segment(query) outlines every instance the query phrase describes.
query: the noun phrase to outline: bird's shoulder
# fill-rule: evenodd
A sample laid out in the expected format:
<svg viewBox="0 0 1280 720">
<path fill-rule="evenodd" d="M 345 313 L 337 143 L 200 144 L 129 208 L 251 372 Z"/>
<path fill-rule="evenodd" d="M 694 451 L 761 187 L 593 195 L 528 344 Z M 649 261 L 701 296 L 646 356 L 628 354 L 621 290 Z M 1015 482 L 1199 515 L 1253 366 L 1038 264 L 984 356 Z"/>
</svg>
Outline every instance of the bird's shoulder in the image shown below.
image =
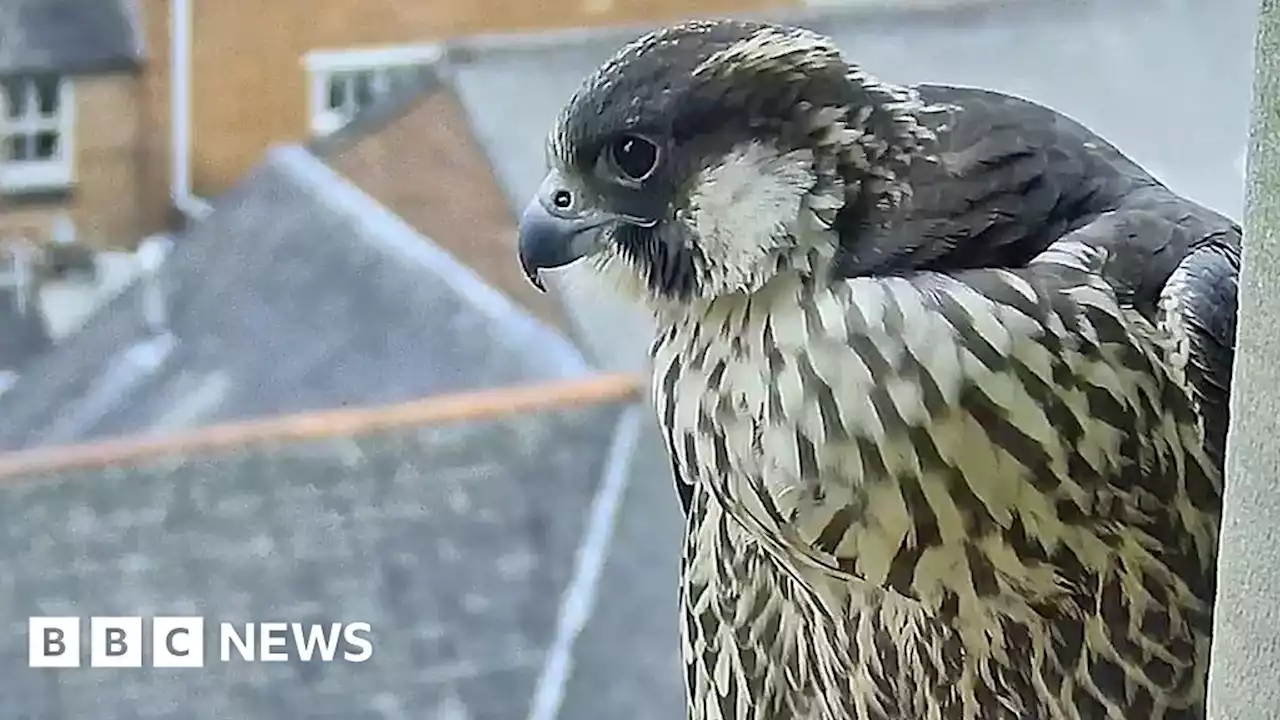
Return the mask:
<svg viewBox="0 0 1280 720">
<path fill-rule="evenodd" d="M 1125 197 L 1142 188 L 1160 185 L 1158 181 L 1100 136 L 1068 116 L 1036 102 L 994 91 L 946 85 L 919 85 L 912 88 L 922 108 L 916 116 L 937 138 L 931 154 L 912 164 L 909 180 L 911 193 L 888 232 L 879 237 L 850 237 L 858 229 L 855 217 L 838 217 L 836 228 L 846 249 L 839 269 L 847 276 L 895 270 L 941 270 L 980 267 L 1020 267 L 1064 234 L 1121 205 Z"/>
<path fill-rule="evenodd" d="M 934 271 L 947 272 L 979 268 L 1022 268 L 1063 239 L 1104 250 L 1108 259 L 1101 272 L 1122 305 L 1130 306 L 1168 336 L 1164 340 L 1177 346 L 1174 360 L 1185 366 L 1184 380 L 1205 416 L 1206 440 L 1213 455 L 1220 457 L 1226 431 L 1228 388 L 1233 362 L 1241 236 L 1238 223 L 1169 189 L 1100 135 L 1065 114 L 1032 101 L 996 91 L 943 85 L 921 85 L 914 87 L 923 108 L 918 117 L 936 136 L 935 157 L 912 166 L 911 197 L 888 235 L 870 238 L 841 237 L 842 251 L 836 274 L 846 277 L 892 272 Z"/>
</svg>

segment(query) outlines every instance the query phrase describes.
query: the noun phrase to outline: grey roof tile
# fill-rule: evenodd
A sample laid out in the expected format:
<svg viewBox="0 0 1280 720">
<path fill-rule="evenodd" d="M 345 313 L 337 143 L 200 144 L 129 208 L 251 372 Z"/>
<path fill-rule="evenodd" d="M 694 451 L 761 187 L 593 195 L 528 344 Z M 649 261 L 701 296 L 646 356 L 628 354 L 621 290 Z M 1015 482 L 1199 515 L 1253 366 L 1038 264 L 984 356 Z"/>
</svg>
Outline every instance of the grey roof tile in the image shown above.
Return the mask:
<svg viewBox="0 0 1280 720">
<path fill-rule="evenodd" d="M 0 702 L 7 716 L 53 720 L 161 718 L 176 720 L 241 720 L 463 717 L 475 720 L 523 720 L 555 627 L 589 509 L 605 471 L 611 436 L 622 406 L 609 404 L 442 425 L 397 427 L 362 436 L 264 442 L 225 453 L 158 456 L 127 464 L 8 477 L 0 488 L 0 582 L 6 602 L 1 603 Z M 207 667 L 197 671 L 88 669 L 55 671 L 26 669 L 26 617 L 48 615 L 204 615 Z M 288 663 L 218 662 L 215 622 L 367 622 L 372 625 L 373 657 L 363 664 L 306 662 L 293 655 Z M 466 714 L 436 715 L 448 707 Z"/>
<path fill-rule="evenodd" d="M 135 68 L 142 59 L 142 42 L 136 0 L 5 0 L 0 5 L 0 74 L 34 71 L 47 71 L 72 74 L 81 74 Z"/>
<path fill-rule="evenodd" d="M 135 283 L 27 373 L 0 400 L 0 449 L 66 443 L 107 436 L 167 431 L 228 420 L 351 405 L 378 405 L 439 393 L 578 376 L 589 371 L 579 352 L 561 335 L 527 315 L 303 149 L 291 146 L 275 149 L 239 186 L 217 201 L 213 214 L 179 239 L 159 277 L 168 294 L 170 335 L 152 333 L 140 312 L 144 287 Z"/>
</svg>

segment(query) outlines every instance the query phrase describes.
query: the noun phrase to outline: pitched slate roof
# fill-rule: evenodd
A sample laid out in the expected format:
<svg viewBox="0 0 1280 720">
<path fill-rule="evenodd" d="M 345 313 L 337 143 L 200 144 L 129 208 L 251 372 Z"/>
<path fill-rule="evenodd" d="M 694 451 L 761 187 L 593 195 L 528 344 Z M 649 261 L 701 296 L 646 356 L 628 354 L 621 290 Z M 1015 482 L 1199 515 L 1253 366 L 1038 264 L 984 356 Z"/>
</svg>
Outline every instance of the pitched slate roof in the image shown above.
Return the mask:
<svg viewBox="0 0 1280 720">
<path fill-rule="evenodd" d="M 525 720 L 554 693 L 575 603 L 590 578 L 581 559 L 597 552 L 596 529 L 625 454 L 626 436 L 614 434 L 637 392 L 631 377 L 599 377 L 513 391 L 449 397 L 365 412 L 334 412 L 211 428 L 165 442 L 132 441 L 0 457 L 1 575 L 6 602 L 0 604 L 0 704 L 6 716 L 44 719 L 278 720 L 282 718 L 457 718 Z M 143 670 L 27 669 L 27 617 L 34 615 L 167 615 L 200 615 L 206 617 L 206 667 L 175 672 L 151 668 L 148 648 Z M 362 664 L 299 659 L 276 663 L 219 662 L 217 622 L 370 622 L 373 656 Z"/>
<path fill-rule="evenodd" d="M 4 0 L 0 5 L 0 74 L 36 71 L 82 74 L 136 68 L 143 55 L 141 28 L 137 0 Z"/>
<path fill-rule="evenodd" d="M 560 335 L 524 313 L 382 207 L 351 186 L 303 148 L 290 146 L 273 149 L 239 186 L 216 201 L 214 212 L 177 241 L 159 276 L 167 297 L 168 323 L 160 333 L 148 325 L 141 311 L 146 285 L 136 282 L 21 378 L 0 400 L 0 449 L 78 442 L 94 438 L 141 433 L 161 433 L 230 420 L 344 406 L 376 405 L 447 392 L 582 375 L 588 369 L 579 352 Z"/>
</svg>

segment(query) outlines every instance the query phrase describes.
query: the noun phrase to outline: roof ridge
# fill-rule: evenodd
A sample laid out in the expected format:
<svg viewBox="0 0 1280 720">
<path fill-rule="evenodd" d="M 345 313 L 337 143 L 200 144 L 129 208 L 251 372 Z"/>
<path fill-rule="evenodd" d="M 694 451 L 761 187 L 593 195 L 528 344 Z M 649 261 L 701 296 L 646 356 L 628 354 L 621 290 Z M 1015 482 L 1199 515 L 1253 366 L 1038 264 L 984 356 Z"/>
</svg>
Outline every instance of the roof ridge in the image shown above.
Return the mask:
<svg viewBox="0 0 1280 720">
<path fill-rule="evenodd" d="M 299 143 L 288 143 L 269 148 L 266 159 L 285 172 L 298 184 L 335 209 L 346 213 L 363 229 L 364 243 L 428 270 L 466 303 L 495 323 L 507 329 L 506 336 L 513 345 L 525 347 L 536 342 L 542 356 L 554 360 L 544 370 L 561 377 L 571 377 L 591 372 L 591 366 L 581 351 L 560 331 L 534 316 L 490 284 L 429 237 L 419 232 L 400 216 L 340 174 L 322 158 Z"/>
<path fill-rule="evenodd" d="M 178 453 L 227 451 L 261 443 L 308 440 L 367 434 L 389 428 L 414 425 L 435 425 L 506 417 L 514 414 L 564 409 L 614 402 L 629 402 L 638 398 L 644 383 L 641 376 L 629 373 L 608 373 L 579 378 L 438 395 L 410 402 L 360 408 L 347 408 L 306 412 L 220 424 L 165 436 L 136 436 L 0 453 L 0 480 L 26 474 L 98 467 Z"/>
</svg>

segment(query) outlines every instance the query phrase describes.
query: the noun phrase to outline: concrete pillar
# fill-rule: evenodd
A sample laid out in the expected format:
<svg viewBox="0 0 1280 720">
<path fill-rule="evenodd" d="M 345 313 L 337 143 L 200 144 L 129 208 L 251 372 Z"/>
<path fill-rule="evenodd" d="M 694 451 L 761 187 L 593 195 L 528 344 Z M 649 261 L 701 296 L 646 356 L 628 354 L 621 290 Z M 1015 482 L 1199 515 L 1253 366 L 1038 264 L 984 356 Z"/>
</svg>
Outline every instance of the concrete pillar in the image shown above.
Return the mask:
<svg viewBox="0 0 1280 720">
<path fill-rule="evenodd" d="M 1252 129 L 1246 205 L 1244 266 L 1241 280 L 1237 356 L 1233 385 L 1232 424 L 1228 445 L 1226 496 L 1219 570 L 1219 584 L 1209 696 L 1209 717 L 1213 720 L 1274 720 L 1280 717 L 1280 333 L 1275 332 L 1280 325 L 1280 0 L 1262 0 L 1258 26 Z M 1224 153 L 1234 145 L 1224 137 Z"/>
</svg>

